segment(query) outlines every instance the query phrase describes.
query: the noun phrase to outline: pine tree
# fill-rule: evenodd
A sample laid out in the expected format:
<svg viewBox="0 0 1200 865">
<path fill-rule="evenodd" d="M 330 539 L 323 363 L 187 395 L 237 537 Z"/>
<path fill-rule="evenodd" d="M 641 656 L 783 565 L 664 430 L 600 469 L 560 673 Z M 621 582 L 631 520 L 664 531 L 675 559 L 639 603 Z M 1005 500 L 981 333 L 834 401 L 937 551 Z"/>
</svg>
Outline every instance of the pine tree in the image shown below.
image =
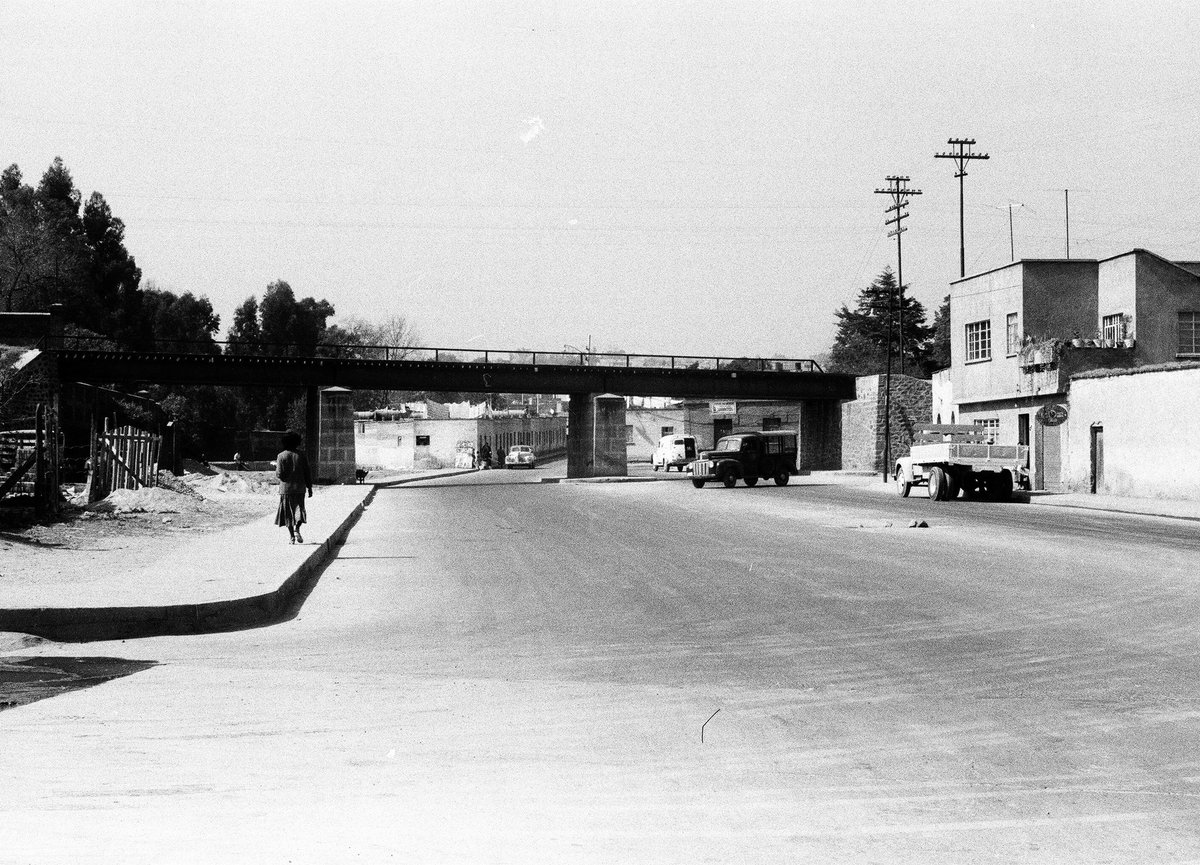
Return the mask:
<svg viewBox="0 0 1200 865">
<path fill-rule="evenodd" d="M 830 354 L 830 371 L 858 375 L 882 374 L 886 371 L 889 339 L 892 347 L 892 372 L 898 372 L 902 368 L 907 375 L 927 376 L 926 366 L 932 330 L 926 323 L 926 313 L 922 304 L 906 292 L 903 299 L 903 365 L 901 361 L 900 309 L 896 279 L 890 268 L 886 268 L 872 283 L 860 292 L 855 310 L 844 305 L 834 313 L 840 322 Z"/>
</svg>

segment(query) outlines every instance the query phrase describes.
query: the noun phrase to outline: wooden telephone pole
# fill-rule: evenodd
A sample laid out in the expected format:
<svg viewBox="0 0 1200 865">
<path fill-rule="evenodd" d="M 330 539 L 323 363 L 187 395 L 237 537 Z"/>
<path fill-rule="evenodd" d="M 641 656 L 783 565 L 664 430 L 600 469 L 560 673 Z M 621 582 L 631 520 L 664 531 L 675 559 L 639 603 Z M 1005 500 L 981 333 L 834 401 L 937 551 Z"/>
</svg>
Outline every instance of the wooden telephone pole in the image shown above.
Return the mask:
<svg viewBox="0 0 1200 865">
<path fill-rule="evenodd" d="M 903 350 L 903 292 L 902 251 L 901 234 L 907 230 L 901 223 L 908 215 L 905 211 L 910 196 L 923 194 L 920 189 L 910 189 L 906 185 L 910 178 L 906 176 L 886 176 L 889 187 L 875 190 L 875 194 L 886 194 L 892 198 L 893 204 L 885 209 L 885 215 L 895 214 L 884 220 L 886 225 L 896 224 L 896 228 L 888 232 L 888 237 L 895 236 L 897 241 L 898 324 L 900 348 L 900 374 L 903 374 L 904 365 Z M 883 475 L 886 482 L 890 468 L 890 393 L 893 337 L 892 332 L 891 300 L 889 295 L 888 319 L 887 356 L 885 378 L 884 449 L 884 462 Z"/>
<path fill-rule="evenodd" d="M 967 176 L 966 165 L 972 159 L 990 159 L 988 154 L 973 153 L 971 149 L 976 142 L 974 139 L 960 139 L 952 138 L 947 142 L 957 149 L 947 153 L 936 153 L 934 158 L 947 158 L 955 160 L 957 170 L 955 175 L 960 181 L 960 277 L 965 276 L 964 185 L 962 180 Z"/>
</svg>

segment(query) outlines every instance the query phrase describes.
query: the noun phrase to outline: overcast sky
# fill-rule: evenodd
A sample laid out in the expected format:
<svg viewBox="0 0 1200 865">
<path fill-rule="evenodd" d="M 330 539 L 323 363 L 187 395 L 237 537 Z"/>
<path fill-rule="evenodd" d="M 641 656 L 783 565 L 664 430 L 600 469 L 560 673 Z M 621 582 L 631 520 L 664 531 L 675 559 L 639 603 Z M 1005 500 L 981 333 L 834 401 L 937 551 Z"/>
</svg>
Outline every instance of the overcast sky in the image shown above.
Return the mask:
<svg viewBox="0 0 1200 865">
<path fill-rule="evenodd" d="M 228 328 L 235 305 L 277 279 L 336 306 L 338 317 L 407 315 L 427 345 L 555 350 L 567 343 L 640 352 L 811 357 L 829 348 L 834 314 L 897 257 L 885 223 L 885 175 L 904 174 L 924 193 L 912 200 L 903 249 L 905 282 L 932 313 L 959 272 L 958 187 L 951 161 L 933 159 L 951 137 L 974 137 L 991 159 L 972 163 L 966 181 L 966 271 L 975 273 L 1010 261 L 1009 204 L 1017 258 L 1066 256 L 1064 189 L 1069 189 L 1071 257 L 1105 257 L 1139 246 L 1173 259 L 1200 259 L 1200 4 L 1193 2 L 629 2 L 33 3 L 4 0 L 0 81 L 0 162 L 19 165 L 32 185 L 59 155 L 85 195 L 100 190 L 127 227 L 126 243 L 147 279 L 168 290 L 206 295 Z"/>
</svg>

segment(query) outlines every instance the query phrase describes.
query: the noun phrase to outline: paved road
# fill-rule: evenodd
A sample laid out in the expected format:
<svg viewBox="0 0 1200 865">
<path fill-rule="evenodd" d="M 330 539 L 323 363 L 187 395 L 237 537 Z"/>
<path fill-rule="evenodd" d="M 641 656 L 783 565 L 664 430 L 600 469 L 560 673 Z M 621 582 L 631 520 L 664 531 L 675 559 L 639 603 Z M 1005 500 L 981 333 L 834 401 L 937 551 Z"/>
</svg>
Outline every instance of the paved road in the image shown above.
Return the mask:
<svg viewBox="0 0 1200 865">
<path fill-rule="evenodd" d="M 525 472 L 495 471 L 381 491 L 293 623 L 246 633 L 61 648 L 60 653 L 103 655 L 159 664 L 93 688 L 0 713 L 0 769 L 11 784 L 0 793 L 0 861 L 341 862 L 913 862 L 1179 862 L 1200 860 L 1199 665 L 1196 523 L 1024 506 L 902 499 L 866 489 L 814 483 L 694 490 L 689 483 L 541 484 L 562 465 Z"/>
</svg>

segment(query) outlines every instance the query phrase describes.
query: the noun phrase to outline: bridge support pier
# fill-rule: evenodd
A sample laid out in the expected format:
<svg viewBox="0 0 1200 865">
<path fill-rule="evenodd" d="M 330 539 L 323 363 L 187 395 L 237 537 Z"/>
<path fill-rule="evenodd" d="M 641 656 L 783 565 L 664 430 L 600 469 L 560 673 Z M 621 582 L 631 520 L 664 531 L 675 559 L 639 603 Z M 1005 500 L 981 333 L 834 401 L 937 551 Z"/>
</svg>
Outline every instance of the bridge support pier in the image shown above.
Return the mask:
<svg viewBox="0 0 1200 865">
<path fill-rule="evenodd" d="M 305 426 L 302 445 L 309 464 L 311 474 L 314 481 L 320 476 L 319 454 L 320 438 L 320 388 L 316 386 L 306 386 L 305 391 Z"/>
<path fill-rule="evenodd" d="M 842 468 L 841 427 L 841 406 L 839 402 L 827 400 L 804 400 L 800 414 L 798 468 L 802 470 L 835 470 Z"/>
<path fill-rule="evenodd" d="M 612 394 L 571 393 L 568 412 L 567 478 L 628 476 L 625 401 L 624 397 Z"/>
</svg>

